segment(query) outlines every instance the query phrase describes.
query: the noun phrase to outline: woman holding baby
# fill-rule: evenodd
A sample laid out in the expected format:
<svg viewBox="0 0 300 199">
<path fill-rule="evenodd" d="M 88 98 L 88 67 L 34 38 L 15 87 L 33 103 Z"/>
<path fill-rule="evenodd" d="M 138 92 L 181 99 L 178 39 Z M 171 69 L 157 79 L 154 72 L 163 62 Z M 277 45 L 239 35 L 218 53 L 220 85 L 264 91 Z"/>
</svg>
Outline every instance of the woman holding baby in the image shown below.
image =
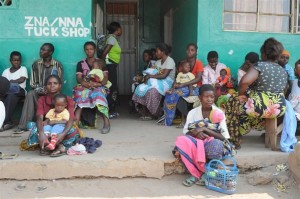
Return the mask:
<svg viewBox="0 0 300 199">
<path fill-rule="evenodd" d="M 198 92 L 199 88 L 202 84 L 202 74 L 204 70 L 204 67 L 201 61 L 196 59 L 198 46 L 196 44 L 191 43 L 186 46 L 186 59 L 182 61 L 179 67 L 179 73 L 177 77 L 176 82 L 173 86 L 172 90 L 168 91 L 165 97 L 164 110 L 165 116 L 159 121 L 165 125 L 171 126 L 174 118 L 176 110 L 179 110 L 182 116 L 181 124 L 176 127 L 180 128 L 184 128 L 183 127 L 185 123 L 185 119 L 189 111 L 188 107 L 188 103 L 193 103 L 198 101 Z M 184 81 L 179 79 L 179 76 L 190 73 L 192 74 L 188 76 L 194 78 L 185 79 Z M 184 70 L 188 64 L 189 68 L 189 71 Z"/>
<path fill-rule="evenodd" d="M 108 112 L 108 105 L 106 97 L 107 93 L 107 89 L 105 86 L 108 81 L 108 72 L 105 66 L 101 67 L 103 72 L 103 78 L 100 83 L 92 80 L 90 81 L 86 78 L 92 70 L 94 63 L 97 59 L 95 56 L 96 46 L 94 42 L 89 41 L 84 44 L 84 50 L 86 54 L 86 58 L 78 62 L 76 72 L 76 77 L 78 85 L 74 87 L 73 92 L 73 99 L 75 102 L 76 109 L 75 114 L 77 119 L 77 123 L 81 126 L 88 126 L 95 127 L 95 116 L 98 110 L 104 122 L 103 127 L 100 132 L 104 134 L 109 133 L 110 127 Z"/>
<path fill-rule="evenodd" d="M 149 74 L 144 77 L 144 83 L 139 85 L 136 89 L 132 99 L 135 105 L 137 111 L 142 115 L 140 119 L 143 120 L 151 120 L 153 116 L 160 116 L 162 110 L 160 104 L 162 97 L 171 88 L 175 78 L 175 63 L 173 59 L 169 55 L 171 48 L 166 44 L 162 43 L 157 45 L 156 50 L 156 54 L 158 61 L 156 61 L 155 65 L 158 72 L 156 73 Z"/>
</svg>

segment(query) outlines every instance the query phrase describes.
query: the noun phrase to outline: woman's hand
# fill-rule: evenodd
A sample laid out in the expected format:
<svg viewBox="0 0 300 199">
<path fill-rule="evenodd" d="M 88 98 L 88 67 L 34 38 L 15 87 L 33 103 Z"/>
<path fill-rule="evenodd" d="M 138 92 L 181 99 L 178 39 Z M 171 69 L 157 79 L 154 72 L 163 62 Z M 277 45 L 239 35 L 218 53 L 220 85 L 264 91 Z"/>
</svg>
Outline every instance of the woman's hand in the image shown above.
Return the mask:
<svg viewBox="0 0 300 199">
<path fill-rule="evenodd" d="M 193 130 L 192 131 L 192 132 L 194 136 L 195 137 L 202 140 L 207 138 L 209 136 L 204 133 L 205 129 L 204 127 L 201 127 Z"/>
<path fill-rule="evenodd" d="M 65 136 L 64 134 L 61 134 L 57 135 L 57 143 L 56 144 L 58 145 L 64 140 Z"/>
<path fill-rule="evenodd" d="M 171 89 L 167 91 L 166 90 L 166 94 L 172 94 L 173 93 L 173 89 Z"/>
<path fill-rule="evenodd" d="M 174 88 L 180 88 L 181 86 L 181 84 L 179 83 L 175 83 L 174 86 Z"/>
<path fill-rule="evenodd" d="M 144 76 L 144 83 L 147 83 L 148 79 L 150 79 L 150 77 L 151 76 L 148 75 Z"/>
<path fill-rule="evenodd" d="M 243 103 L 247 101 L 248 99 L 246 95 L 240 95 L 237 97 L 241 104 L 242 103 Z"/>
</svg>

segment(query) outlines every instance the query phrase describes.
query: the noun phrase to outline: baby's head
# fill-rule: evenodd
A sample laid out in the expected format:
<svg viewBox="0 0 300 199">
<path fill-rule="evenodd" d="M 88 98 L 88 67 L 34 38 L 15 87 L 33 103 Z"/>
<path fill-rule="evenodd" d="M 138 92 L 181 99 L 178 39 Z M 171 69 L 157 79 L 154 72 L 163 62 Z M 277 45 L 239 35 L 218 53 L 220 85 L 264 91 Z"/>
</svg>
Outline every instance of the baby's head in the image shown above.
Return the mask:
<svg viewBox="0 0 300 199">
<path fill-rule="evenodd" d="M 300 58 L 295 64 L 295 69 L 294 67 L 295 75 L 296 77 L 300 78 Z"/>
<path fill-rule="evenodd" d="M 96 59 L 93 63 L 93 64 L 92 68 L 95 69 L 101 69 L 101 70 L 106 67 L 106 64 L 104 60 L 100 59 Z"/>
<path fill-rule="evenodd" d="M 149 62 L 152 60 L 152 51 L 150 50 L 145 50 L 143 53 L 143 58 L 144 62 L 148 63 Z"/>
<path fill-rule="evenodd" d="M 220 110 L 216 109 L 212 109 L 214 110 L 211 110 L 209 117 L 210 122 L 216 124 L 221 122 L 225 117 L 224 113 Z"/>
<path fill-rule="evenodd" d="M 220 73 L 220 77 L 221 76 L 223 77 L 227 75 L 227 70 L 225 69 L 221 69 Z"/>
<path fill-rule="evenodd" d="M 182 72 L 185 73 L 186 73 L 190 72 L 191 67 L 189 62 L 184 62 L 182 66 Z"/>
<path fill-rule="evenodd" d="M 67 96 L 61 93 L 60 93 L 56 95 L 55 94 L 54 100 L 55 112 L 60 113 L 67 107 Z"/>
</svg>

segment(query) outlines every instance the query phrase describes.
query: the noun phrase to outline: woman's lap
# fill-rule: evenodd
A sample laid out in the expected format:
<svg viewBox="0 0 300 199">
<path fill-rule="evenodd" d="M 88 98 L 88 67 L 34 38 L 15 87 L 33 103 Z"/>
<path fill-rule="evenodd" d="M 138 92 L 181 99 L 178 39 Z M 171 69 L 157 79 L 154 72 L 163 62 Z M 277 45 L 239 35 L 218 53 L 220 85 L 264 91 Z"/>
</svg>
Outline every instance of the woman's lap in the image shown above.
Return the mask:
<svg viewBox="0 0 300 199">
<path fill-rule="evenodd" d="M 175 90 L 174 91 L 172 94 L 166 94 L 164 102 L 164 112 L 166 116 L 166 125 L 170 126 L 171 125 L 174 118 L 178 103 L 180 103 L 182 109 L 187 109 L 182 111 L 185 113 L 182 114 L 187 115 L 188 110 L 187 103 L 183 104 L 184 103 L 180 100 L 182 99 L 183 101 L 183 97 L 188 97 L 189 95 L 189 91 L 188 87 L 183 87 Z M 198 96 L 198 88 L 195 88 L 193 91 L 193 96 Z M 182 110 L 180 110 L 181 113 Z"/>
<path fill-rule="evenodd" d="M 67 134 L 63 140 L 62 143 L 67 149 L 74 145 L 75 144 L 77 139 L 79 138 L 80 134 L 78 127 L 73 126 L 67 133 Z M 30 122 L 30 128 L 29 126 L 30 134 L 27 143 L 28 146 L 36 145 L 38 141 L 38 134 L 36 124 L 35 122 Z M 49 137 L 50 139 L 50 134 Z"/>
<path fill-rule="evenodd" d="M 106 97 L 106 92 L 104 88 L 102 87 L 96 88 L 92 90 L 88 89 L 78 85 L 79 86 L 74 87 L 73 92 L 73 98 L 77 106 L 81 108 L 88 108 L 92 109 L 96 107 L 97 107 L 97 109 L 107 117 L 108 117 L 108 105 Z"/>
<path fill-rule="evenodd" d="M 277 118 L 283 115 L 285 111 L 285 100 L 283 94 L 276 94 L 264 92 L 253 92 L 249 94 L 249 97 L 246 103 L 240 103 L 235 94 L 230 98 L 226 104 L 225 112 L 226 116 L 227 124 L 231 139 L 236 145 L 240 145 L 241 136 L 249 133 L 250 129 L 253 128 L 260 130 L 264 129 L 265 124 L 264 121 L 265 118 Z"/>
<path fill-rule="evenodd" d="M 134 94 L 132 98 L 133 102 L 134 101 L 136 108 L 137 111 L 141 113 L 141 111 L 139 107 L 141 105 L 146 107 L 152 115 L 159 115 L 159 114 L 161 111 L 160 100 L 161 102 L 162 97 L 159 93 L 155 88 L 150 88 L 152 89 L 149 89 L 145 95 L 146 96 L 140 97 Z"/>
</svg>

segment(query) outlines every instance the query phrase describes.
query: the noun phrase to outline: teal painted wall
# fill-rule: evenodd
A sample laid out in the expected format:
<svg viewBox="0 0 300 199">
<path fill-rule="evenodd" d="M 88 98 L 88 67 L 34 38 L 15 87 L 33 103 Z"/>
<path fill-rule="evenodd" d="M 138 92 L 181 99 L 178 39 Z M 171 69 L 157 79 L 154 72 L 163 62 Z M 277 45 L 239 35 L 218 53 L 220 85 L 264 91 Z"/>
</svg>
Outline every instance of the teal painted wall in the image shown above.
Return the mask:
<svg viewBox="0 0 300 199">
<path fill-rule="evenodd" d="M 138 55 L 139 65 L 138 67 L 141 71 L 145 65 L 143 61 L 143 51 L 150 48 L 155 48 L 156 45 L 162 41 L 161 32 L 163 29 L 163 24 L 161 24 L 161 0 L 140 0 L 139 3 L 139 37 L 139 50 Z"/>
<path fill-rule="evenodd" d="M 290 34 L 270 33 L 248 32 L 242 32 L 224 31 L 222 30 L 223 4 L 223 0 L 199 0 L 198 7 L 199 12 L 198 23 L 198 44 L 199 48 L 197 56 L 207 64 L 207 59 L 206 61 L 207 53 L 211 50 L 216 50 L 219 54 L 219 61 L 222 62 L 231 68 L 232 73 L 236 76 L 238 69 L 243 62 L 246 54 L 251 51 L 259 53 L 260 48 L 265 39 L 272 37 L 280 41 L 291 54 L 290 65 L 294 67 L 295 61 L 300 58 L 299 50 L 300 46 L 300 36 L 299 34 Z M 230 53 L 231 49 L 233 53 Z"/>
<path fill-rule="evenodd" d="M 198 13 L 198 0 L 182 0 L 184 1 L 179 1 L 177 5 L 174 9 L 173 22 L 173 53 L 172 55 L 176 61 L 176 62 L 180 61 L 185 58 L 185 53 L 186 45 L 189 43 L 197 43 L 197 35 Z"/>
<path fill-rule="evenodd" d="M 10 52 L 16 50 L 21 52 L 23 57 L 22 65 L 27 66 L 29 74 L 33 61 L 39 58 L 39 49 L 42 44 L 46 42 L 54 43 L 55 51 L 53 57 L 61 62 L 64 67 L 66 81 L 62 90 L 68 95 L 72 95 L 72 88 L 76 83 L 75 75 L 76 67 L 76 63 L 84 57 L 83 45 L 86 41 L 91 40 L 91 16 L 92 0 L 83 0 L 53 0 L 49 1 L 43 0 L 14 0 L 12 7 L 0 7 L 0 56 L 0 70 L 1 74 L 6 67 L 10 66 L 9 59 Z M 35 36 L 33 28 L 38 28 Z M 39 35 L 41 29 L 45 32 L 41 35 Z M 65 20 L 69 20 L 70 23 L 65 23 Z M 51 29 L 52 33 L 47 30 Z M 27 90 L 30 89 L 28 85 Z"/>
</svg>

